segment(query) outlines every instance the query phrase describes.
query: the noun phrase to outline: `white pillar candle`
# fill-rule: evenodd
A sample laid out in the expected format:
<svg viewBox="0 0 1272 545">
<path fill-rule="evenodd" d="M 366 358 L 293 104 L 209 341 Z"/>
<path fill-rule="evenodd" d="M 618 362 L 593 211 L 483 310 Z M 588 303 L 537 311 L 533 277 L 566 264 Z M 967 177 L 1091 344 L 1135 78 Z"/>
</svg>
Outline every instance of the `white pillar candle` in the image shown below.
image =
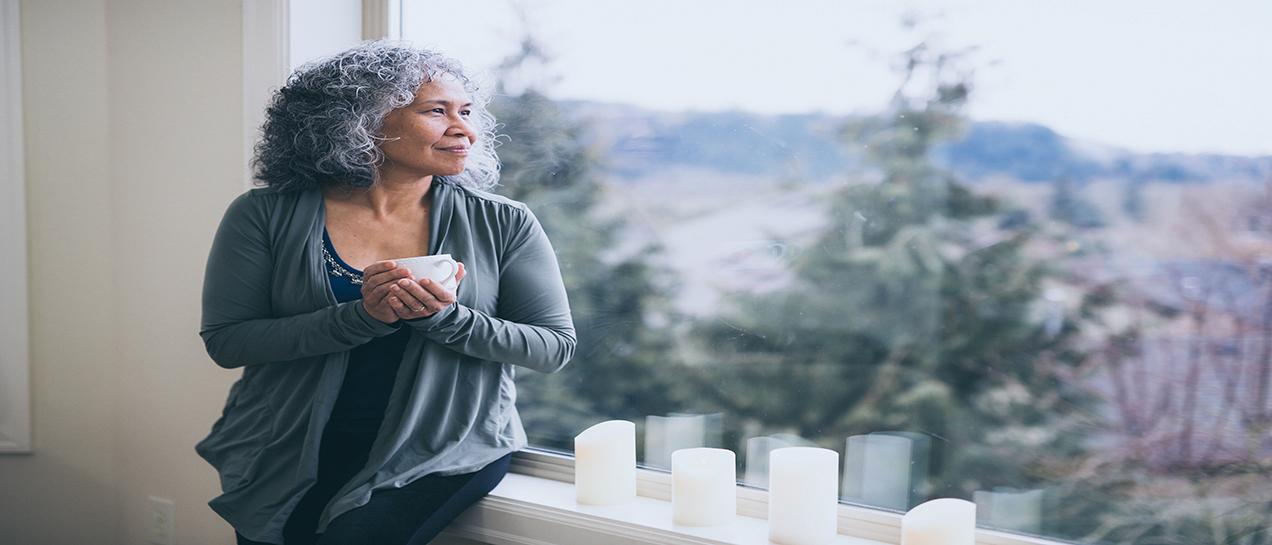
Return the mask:
<svg viewBox="0 0 1272 545">
<path fill-rule="evenodd" d="M 976 507 L 974 503 L 959 499 L 949 498 L 942 498 L 922 503 L 903 515 L 901 545 L 975 545 L 975 533 Z"/>
<path fill-rule="evenodd" d="M 673 520 L 676 524 L 690 526 L 712 526 L 729 523 L 736 513 L 736 468 L 735 454 L 729 450 L 714 448 L 691 448 L 674 451 L 671 456 Z"/>
<path fill-rule="evenodd" d="M 576 498 L 579 504 L 602 505 L 612 505 L 626 502 L 635 498 L 636 490 L 635 425 L 629 421 L 615 420 L 600 423 L 588 428 L 575 437 L 575 476 Z"/>
<path fill-rule="evenodd" d="M 769 456 L 772 451 L 780 448 L 796 446 L 810 446 L 814 444 L 796 435 L 786 434 L 777 434 L 770 436 L 759 436 L 748 439 L 746 449 L 744 482 L 757 487 L 766 487 L 768 483 Z"/>
<path fill-rule="evenodd" d="M 769 540 L 780 545 L 819 545 L 832 541 L 837 532 L 838 480 L 839 454 L 832 450 L 809 447 L 789 447 L 773 450 L 769 455 Z"/>
</svg>

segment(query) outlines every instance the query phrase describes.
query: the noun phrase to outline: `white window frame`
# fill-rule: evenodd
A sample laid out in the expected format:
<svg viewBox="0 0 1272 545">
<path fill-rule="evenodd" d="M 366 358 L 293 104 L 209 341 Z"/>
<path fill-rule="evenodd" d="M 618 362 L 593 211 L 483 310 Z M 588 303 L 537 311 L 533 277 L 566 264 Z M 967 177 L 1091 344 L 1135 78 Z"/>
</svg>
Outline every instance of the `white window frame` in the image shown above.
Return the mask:
<svg viewBox="0 0 1272 545">
<path fill-rule="evenodd" d="M 0 334 L 0 454 L 32 454 L 30 391 L 30 348 L 28 302 L 28 273 L 22 102 L 20 21 L 19 0 L 0 0 L 0 61 L 3 71 L 0 75 L 0 106 L 4 113 L 0 131 L 0 225 L 0 254 L 17 274 L 9 276 L 0 285 Z"/>
<path fill-rule="evenodd" d="M 243 43 L 242 53 L 243 73 L 243 184 L 250 187 L 253 178 L 250 165 L 254 145 L 258 138 L 258 132 L 265 118 L 265 108 L 273 92 L 283 84 L 289 72 L 289 45 L 290 33 L 288 0 L 244 0 L 242 13 Z"/>
<path fill-rule="evenodd" d="M 737 486 L 738 526 L 688 530 L 677 529 L 670 524 L 671 478 L 666 472 L 643 469 L 637 471 L 637 500 L 620 508 L 634 513 L 633 519 L 647 519 L 651 511 L 662 514 L 666 525 L 641 525 L 612 517 L 613 507 L 600 509 L 537 501 L 536 496 L 559 497 L 561 483 L 573 484 L 574 458 L 533 448 L 514 453 L 510 473 L 517 475 L 511 486 L 501 485 L 448 527 L 447 535 L 498 545 L 588 545 L 596 543 L 683 544 L 736 545 L 767 542 L 767 530 L 768 494 L 766 490 L 741 485 Z M 899 513 L 841 503 L 838 507 L 838 537 L 833 545 L 896 545 L 900 543 L 902 517 Z M 1057 541 L 1011 533 L 977 528 L 976 545 L 1060 545 Z"/>
<path fill-rule="evenodd" d="M 573 483 L 574 459 L 570 456 L 530 448 L 515 454 L 510 470 L 512 476 L 447 528 L 445 535 L 497 545 L 590 545 L 599 542 L 621 544 L 726 544 L 767 543 L 767 490 L 738 485 L 738 513 L 743 527 L 688 532 L 663 525 L 638 524 L 602 514 L 605 510 L 590 509 L 562 503 L 551 504 L 536 498 L 561 497 L 561 485 Z M 285 80 L 289 67 L 289 0 L 244 0 L 244 164 L 251 156 L 251 148 L 264 115 L 264 106 L 271 93 Z M 901 514 L 846 504 L 838 505 L 838 545 L 895 545 L 900 542 Z M 362 34 L 364 39 L 400 39 L 402 0 L 362 0 Z M 670 512 L 670 474 L 641 468 L 637 473 L 637 499 L 623 508 L 624 512 Z M 1055 541 L 1002 532 L 977 529 L 977 545 L 1058 545 Z"/>
</svg>

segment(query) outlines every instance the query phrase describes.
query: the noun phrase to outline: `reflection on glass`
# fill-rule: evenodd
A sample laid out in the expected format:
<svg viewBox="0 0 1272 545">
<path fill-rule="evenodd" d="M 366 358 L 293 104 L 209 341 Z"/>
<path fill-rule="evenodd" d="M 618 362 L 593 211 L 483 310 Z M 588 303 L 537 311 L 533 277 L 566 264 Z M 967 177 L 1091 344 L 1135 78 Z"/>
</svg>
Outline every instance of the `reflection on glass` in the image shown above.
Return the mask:
<svg viewBox="0 0 1272 545">
<path fill-rule="evenodd" d="M 796 435 L 786 434 L 776 434 L 769 436 L 754 437 L 747 440 L 745 464 L 746 468 L 743 482 L 749 485 L 763 488 L 768 486 L 769 468 L 769 458 L 772 451 L 779 448 L 799 446 L 813 446 L 813 443 Z"/>
<path fill-rule="evenodd" d="M 846 500 L 873 506 L 901 510 L 905 510 L 915 504 L 920 495 L 920 488 L 927 476 L 927 463 L 930 447 L 930 440 L 926 435 L 906 432 L 879 432 L 849 437 L 846 442 L 842 497 Z"/>
<path fill-rule="evenodd" d="M 992 491 L 978 490 L 974 492 L 974 501 L 977 507 L 977 521 L 980 525 L 1001 529 L 1035 533 L 1040 532 L 1044 493 L 1044 489 L 1022 490 L 1000 488 Z"/>
<path fill-rule="evenodd" d="M 896 26 L 904 10 L 934 16 L 945 2 L 895 3 L 797 0 L 779 10 L 742 9 L 736 1 L 704 0 L 675 6 L 678 17 L 665 18 L 658 0 L 629 5 L 615 18 L 618 3 L 535 2 L 537 20 L 518 22 L 505 2 L 473 3 L 470 26 L 447 24 L 425 0 L 403 2 L 404 38 L 436 45 L 466 62 L 490 68 L 502 87 L 490 106 L 503 127 L 501 195 L 527 203 L 552 239 L 566 282 L 579 341 L 573 364 L 558 374 L 517 373 L 517 406 L 531 445 L 570 451 L 572 435 L 595 421 L 633 418 L 647 465 L 666 468 L 675 448 L 721 444 L 737 450 L 745 483 L 767 487 L 769 450 L 809 441 L 764 435 L 783 429 L 844 451 L 844 496 L 853 502 L 901 509 L 929 499 L 1048 487 L 1039 521 L 1036 495 L 984 501 L 989 523 L 1083 543 L 1269 545 L 1267 489 L 1272 443 L 1272 181 L 1272 156 L 1170 154 L 1113 136 L 1124 129 L 1188 135 L 1194 146 L 1220 150 L 1218 138 L 1248 131 L 1164 131 L 1125 121 L 1138 111 L 1163 127 L 1189 127 L 1188 116 L 1217 119 L 1210 86 L 1205 97 L 1186 99 L 1176 75 L 1244 64 L 1215 62 L 1205 55 L 1161 55 L 1166 46 L 1204 52 L 1208 30 L 1252 46 L 1226 48 L 1225 59 L 1267 50 L 1268 1 L 1240 0 L 1219 11 L 1186 2 L 1151 11 L 1197 33 L 1171 33 L 1169 40 L 1126 40 L 1127 22 L 1143 15 L 1144 2 L 999 3 L 995 10 L 958 10 Z M 1037 115 L 1073 121 L 1069 107 L 1105 124 L 1096 143 Z M 1244 127 L 1272 102 L 1251 100 L 1229 109 Z M 1023 108 L 1007 117 L 1040 123 L 1003 123 L 979 108 L 993 103 Z M 667 420 L 675 412 L 728 415 L 719 425 Z M 1007 101 L 1003 81 L 1047 82 Z M 849 109 L 831 103 L 872 86 L 877 92 Z M 663 47 L 673 48 L 685 71 L 670 76 Z M 1170 97 L 1166 108 L 1129 108 L 1145 97 Z M 1101 79 L 1117 85 L 1090 86 L 1090 68 L 1107 60 Z M 1039 40 L 1037 36 L 1078 30 L 1084 40 Z M 849 441 L 854 433 L 923 429 L 924 437 L 887 432 Z M 754 77 L 755 61 L 786 74 Z M 962 35 L 954 43 L 930 38 L 932 30 Z M 682 47 L 705 40 L 737 47 Z M 909 452 L 884 438 L 909 437 Z M 1049 61 L 1074 60 L 1077 73 Z"/>
<path fill-rule="evenodd" d="M 721 415 L 717 413 L 713 414 L 695 414 L 673 413 L 667 416 L 647 416 L 646 421 L 643 464 L 647 467 L 670 470 L 671 466 L 671 454 L 678 449 L 705 447 L 718 447 L 721 443 Z"/>
</svg>

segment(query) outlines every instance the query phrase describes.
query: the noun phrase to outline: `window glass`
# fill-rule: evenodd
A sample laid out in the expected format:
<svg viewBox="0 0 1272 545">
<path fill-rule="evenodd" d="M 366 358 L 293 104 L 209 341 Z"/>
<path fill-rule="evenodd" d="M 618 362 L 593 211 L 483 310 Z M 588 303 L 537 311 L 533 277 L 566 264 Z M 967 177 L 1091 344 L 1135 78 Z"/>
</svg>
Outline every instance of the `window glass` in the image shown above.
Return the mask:
<svg viewBox="0 0 1272 545">
<path fill-rule="evenodd" d="M 1272 5 L 1265 2 L 852 1 L 568 1 L 447 3 L 405 0 L 403 38 L 459 58 L 498 91 L 491 108 L 502 124 L 503 195 L 525 202 L 538 215 L 558 252 L 580 340 L 573 363 L 558 375 L 518 374 L 518 408 L 533 446 L 569 453 L 575 434 L 606 419 L 634 421 L 641 465 L 666 470 L 675 449 L 707 445 L 736 451 L 740 483 L 765 487 L 768 451 L 787 445 L 816 445 L 841 454 L 841 500 L 901 512 L 936 496 L 975 500 L 980 526 L 1089 543 L 1272 544 L 1272 122 L 1272 73 L 1266 69 Z"/>
</svg>

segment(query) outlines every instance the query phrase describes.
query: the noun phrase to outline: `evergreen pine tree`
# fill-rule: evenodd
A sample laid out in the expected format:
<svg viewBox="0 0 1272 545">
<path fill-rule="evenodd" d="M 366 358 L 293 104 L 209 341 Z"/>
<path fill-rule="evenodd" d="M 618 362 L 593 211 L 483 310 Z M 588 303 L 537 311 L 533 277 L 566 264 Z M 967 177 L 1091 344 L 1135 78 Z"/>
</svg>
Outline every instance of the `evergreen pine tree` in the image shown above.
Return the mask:
<svg viewBox="0 0 1272 545">
<path fill-rule="evenodd" d="M 715 321 L 697 330 L 702 345 L 716 360 L 700 369 L 700 387 L 709 403 L 722 407 L 736 426 L 761 427 L 766 433 L 794 432 L 823 446 L 842 451 L 847 436 L 885 430 L 917 432 L 931 436 L 938 454 L 930 461 L 931 481 L 923 487 L 932 494 L 970 498 L 972 491 L 997 486 L 1023 487 L 1046 480 L 1044 475 L 1080 453 L 1081 434 L 1071 430 L 1088 400 L 1068 376 L 1084 356 L 1072 344 L 1077 329 L 1072 320 L 1048 331 L 1035 315 L 1048 269 L 1023 251 L 1035 227 L 1026 223 L 995 230 L 998 202 L 976 194 L 931 161 L 933 146 L 956 135 L 963 123 L 962 110 L 971 88 L 965 80 L 945 80 L 948 56 L 934 55 L 921 45 L 906 53 L 904 80 L 887 113 L 853 124 L 845 134 L 848 145 L 864 150 L 875 171 L 836 192 L 827 207 L 828 225 L 795 265 L 793 283 L 778 292 L 738 299 Z M 904 92 L 919 75 L 941 83 L 918 98 Z"/>
</svg>

